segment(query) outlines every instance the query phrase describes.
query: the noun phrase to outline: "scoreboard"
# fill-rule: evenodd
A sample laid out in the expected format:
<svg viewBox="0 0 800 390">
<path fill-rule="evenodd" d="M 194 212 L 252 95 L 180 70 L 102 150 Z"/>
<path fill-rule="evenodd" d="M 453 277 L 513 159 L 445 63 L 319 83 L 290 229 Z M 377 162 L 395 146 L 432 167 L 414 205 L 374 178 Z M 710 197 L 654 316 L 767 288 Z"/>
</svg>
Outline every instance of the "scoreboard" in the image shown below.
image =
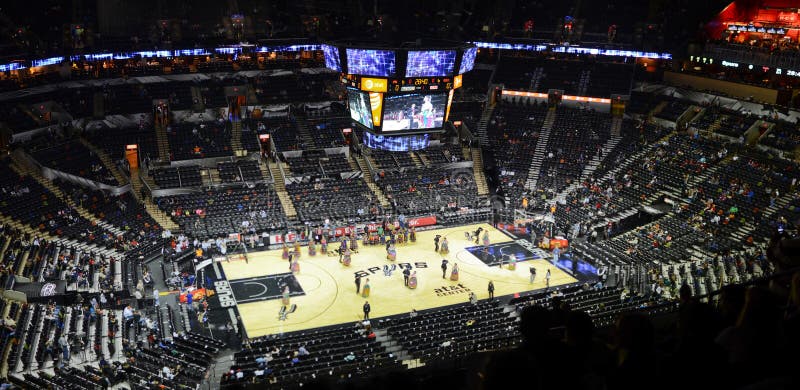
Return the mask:
<svg viewBox="0 0 800 390">
<path fill-rule="evenodd" d="M 438 91 L 448 91 L 460 88 L 462 84 L 462 75 L 442 77 L 425 77 L 403 78 L 379 78 L 348 74 L 343 74 L 341 80 L 347 87 L 368 92 L 389 93 L 417 92 Z"/>
<path fill-rule="evenodd" d="M 391 81 L 390 87 L 392 92 L 414 92 L 427 91 L 450 90 L 460 87 L 461 75 L 458 75 L 454 77 L 438 77 L 412 78 L 396 79 Z M 456 85 L 455 80 L 458 79 L 458 87 L 454 86 Z"/>
<path fill-rule="evenodd" d="M 426 134 L 445 131 L 455 90 L 462 86 L 463 74 L 473 68 L 477 49 L 474 45 L 460 42 L 440 41 L 420 41 L 410 46 L 404 43 L 394 47 L 378 44 L 347 43 L 323 45 L 327 68 L 340 72 L 340 80 L 347 90 L 348 107 L 351 119 L 369 134 L 364 138 L 385 146 L 390 143 L 395 147 L 403 148 L 412 146 L 395 144 L 400 141 L 414 139 L 413 148 L 425 144 Z M 404 139 L 397 136 L 416 136 Z"/>
</svg>

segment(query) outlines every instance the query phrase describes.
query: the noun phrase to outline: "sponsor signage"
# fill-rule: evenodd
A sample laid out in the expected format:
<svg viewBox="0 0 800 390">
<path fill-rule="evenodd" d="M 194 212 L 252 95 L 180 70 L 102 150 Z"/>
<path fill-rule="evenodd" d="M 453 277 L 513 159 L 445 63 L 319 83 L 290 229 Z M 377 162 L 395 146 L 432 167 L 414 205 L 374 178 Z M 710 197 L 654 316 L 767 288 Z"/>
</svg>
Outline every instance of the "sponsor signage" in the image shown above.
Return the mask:
<svg viewBox="0 0 800 390">
<path fill-rule="evenodd" d="M 465 286 L 461 283 L 453 286 L 442 286 L 434 289 L 434 293 L 435 293 L 437 297 L 441 297 L 460 294 L 467 294 L 472 291 L 472 290 Z"/>
<path fill-rule="evenodd" d="M 387 92 L 388 84 L 387 79 L 381 78 L 369 78 L 365 77 L 361 79 L 361 90 L 365 91 L 374 92 Z"/>
</svg>

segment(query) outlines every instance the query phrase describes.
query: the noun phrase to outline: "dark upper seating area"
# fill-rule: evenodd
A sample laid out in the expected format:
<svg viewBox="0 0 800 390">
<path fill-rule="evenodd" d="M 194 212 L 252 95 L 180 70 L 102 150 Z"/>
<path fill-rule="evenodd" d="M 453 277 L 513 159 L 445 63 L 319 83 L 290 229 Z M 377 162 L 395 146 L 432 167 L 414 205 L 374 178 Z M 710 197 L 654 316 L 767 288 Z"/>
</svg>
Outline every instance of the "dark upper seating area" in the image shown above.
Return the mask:
<svg viewBox="0 0 800 390">
<path fill-rule="evenodd" d="M 234 162 L 221 162 L 217 164 L 220 178 L 224 183 L 264 181 L 264 180 L 257 160 L 238 160 Z"/>
<path fill-rule="evenodd" d="M 551 132 L 546 151 L 546 156 L 542 163 L 537 184 L 539 187 L 552 188 L 559 192 L 567 185 L 579 178 L 588 162 L 597 154 L 610 136 L 610 114 L 588 110 L 559 107 L 556 112 L 556 118 L 552 126 Z"/>
<path fill-rule="evenodd" d="M 690 107 L 690 103 L 685 101 L 676 99 L 671 99 L 673 100 L 668 100 L 668 102 L 661 111 L 655 114 L 656 117 L 659 118 L 674 122 Z"/>
<path fill-rule="evenodd" d="M 691 125 L 698 129 L 705 130 L 709 130 L 738 139 L 758 120 L 755 116 L 744 115 L 734 111 L 719 108 L 716 106 L 711 106 L 706 108 L 703 114 L 699 118 L 692 121 Z"/>
<path fill-rule="evenodd" d="M 336 80 L 338 74 L 322 69 L 315 69 L 288 70 L 276 70 L 271 73 L 258 76 L 252 80 L 256 95 L 261 103 L 295 102 L 302 101 L 307 102 L 324 100 L 328 99 L 326 91 L 326 81 Z"/>
<path fill-rule="evenodd" d="M 354 127 L 349 116 L 343 116 L 341 117 L 334 117 L 322 119 L 313 119 L 309 118 L 307 125 L 314 141 L 314 147 L 319 148 L 323 148 L 340 147 L 346 145 L 342 131 L 345 128 L 352 128 Z"/>
<path fill-rule="evenodd" d="M 466 125 L 473 132 L 477 130 L 479 121 L 485 105 L 485 102 L 480 100 L 470 100 L 471 98 L 480 99 L 484 96 L 482 90 L 488 87 L 488 80 L 480 92 L 476 92 L 474 97 L 468 96 L 464 97 L 464 100 L 456 100 L 455 96 L 451 106 L 449 120 L 455 124 L 456 122 L 460 121 Z"/>
<path fill-rule="evenodd" d="M 119 185 L 110 170 L 106 167 L 95 153 L 78 140 L 74 140 L 61 145 L 39 150 L 33 153 L 33 157 L 43 165 L 53 169 L 113 186 Z"/>
<path fill-rule="evenodd" d="M 646 115 L 657 105 L 660 100 L 658 95 L 637 91 L 631 91 L 629 100 L 626 103 L 626 113 L 641 115 Z"/>
<path fill-rule="evenodd" d="M 342 173 L 355 171 L 348 162 L 348 159 L 346 155 L 342 153 L 338 154 L 328 154 L 320 158 L 319 160 L 321 167 L 323 173 L 328 176 L 335 176 Z"/>
<path fill-rule="evenodd" d="M 104 101 L 104 108 L 107 114 L 119 114 L 150 113 L 152 110 L 154 97 L 151 95 L 147 85 L 143 84 L 128 84 L 124 83 L 106 87 L 103 91 Z"/>
<path fill-rule="evenodd" d="M 376 168 L 383 170 L 396 170 L 402 168 L 409 168 L 417 166 L 408 152 L 395 152 L 375 149 L 377 150 L 369 150 L 369 155 L 377 165 Z"/>
<path fill-rule="evenodd" d="M 632 63 L 612 63 L 596 62 L 590 69 L 588 86 L 586 88 L 586 96 L 609 97 L 613 94 L 619 94 L 628 95 L 632 85 L 634 66 Z"/>
<path fill-rule="evenodd" d="M 417 151 L 415 152 L 426 157 L 431 164 L 441 164 L 462 161 L 464 158 L 460 145 L 454 145 L 451 143 L 441 143 L 436 145 L 432 145 L 424 150 Z"/>
<path fill-rule="evenodd" d="M 259 138 L 258 139 L 259 133 L 256 128 L 252 128 L 247 124 L 243 124 L 242 128 L 240 141 L 243 149 L 249 152 L 260 152 L 261 148 Z"/>
<path fill-rule="evenodd" d="M 487 129 L 489 140 L 489 149 L 493 152 L 495 164 L 499 169 L 498 185 L 511 199 L 521 199 L 523 193 L 531 162 L 548 109 L 546 105 L 534 104 L 511 100 L 504 101 L 496 107 Z"/>
<path fill-rule="evenodd" d="M 140 128 L 104 129 L 99 129 L 87 134 L 87 138 L 93 145 L 106 152 L 111 159 L 116 162 L 125 158 L 125 149 L 126 145 L 134 144 L 138 145 L 138 151 L 140 159 L 144 160 L 148 157 L 155 160 L 158 155 L 155 132 L 153 128 L 149 126 L 144 126 Z"/>
<path fill-rule="evenodd" d="M 2 122 L 11 129 L 17 132 L 33 129 L 39 126 L 31 115 L 21 105 L 7 104 L 9 105 L 3 104 L 4 108 L 0 108 L 0 116 Z"/>
<path fill-rule="evenodd" d="M 535 86 L 537 81 L 541 78 L 541 70 L 536 68 L 537 62 L 534 58 L 505 56 L 499 59 L 495 73 L 492 81 L 496 83 L 503 83 L 507 89 L 528 90 L 532 90 L 531 85 Z"/>
<path fill-rule="evenodd" d="M 230 143 L 231 134 L 230 123 L 216 121 L 214 122 L 193 123 L 187 122 L 171 125 L 167 133 L 169 141 L 171 160 L 175 161 L 199 158 L 221 157 L 233 155 L 233 153 Z"/>
<path fill-rule="evenodd" d="M 196 165 L 189 165 L 191 166 L 169 167 L 153 169 L 151 174 L 157 185 L 161 188 L 196 187 L 202 185 L 202 180 L 200 172 L 200 167 Z"/>
<path fill-rule="evenodd" d="M 300 177 L 305 176 L 313 176 L 322 175 L 322 170 L 319 158 L 320 157 L 318 153 L 304 152 L 302 155 L 294 157 L 285 157 L 284 159 L 286 162 L 292 175 Z"/>
<path fill-rule="evenodd" d="M 263 119 L 253 120 L 254 123 L 250 124 L 251 128 L 256 127 L 258 134 L 270 134 L 278 152 L 307 149 L 305 143 L 297 132 L 296 121 L 295 117 L 283 116 L 271 117 Z"/>
<path fill-rule="evenodd" d="M 633 65 L 629 63 L 615 63 L 584 60 L 548 59 L 541 57 L 524 57 L 501 56 L 497 66 L 494 82 L 504 84 L 506 89 L 531 91 L 545 93 L 551 89 L 563 90 L 565 95 L 580 96 L 591 96 L 607 98 L 614 93 L 629 94 L 631 87 L 633 72 Z"/>
</svg>

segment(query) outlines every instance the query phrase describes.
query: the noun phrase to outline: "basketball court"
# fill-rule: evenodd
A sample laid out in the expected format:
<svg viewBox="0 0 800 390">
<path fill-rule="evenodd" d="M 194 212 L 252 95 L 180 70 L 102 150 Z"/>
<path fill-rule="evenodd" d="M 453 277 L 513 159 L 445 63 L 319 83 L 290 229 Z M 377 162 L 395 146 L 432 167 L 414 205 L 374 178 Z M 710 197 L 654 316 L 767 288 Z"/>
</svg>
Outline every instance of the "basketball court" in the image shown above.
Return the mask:
<svg viewBox="0 0 800 390">
<path fill-rule="evenodd" d="M 384 245 L 364 246 L 359 242 L 358 253 L 353 253 L 351 266 L 345 266 L 338 261 L 338 257 L 319 253 L 312 257 L 308 255 L 307 247 L 302 247 L 298 274 L 292 274 L 287 260 L 282 259 L 282 250 L 248 252 L 246 261 L 240 256 L 232 255 L 230 261 L 219 263 L 228 282 L 248 336 L 253 337 L 359 321 L 363 318 L 362 305 L 369 300 L 372 319 L 466 302 L 471 291 L 481 299 L 488 299 L 488 282 L 493 280 L 496 297 L 545 288 L 545 274 L 548 268 L 551 272 L 550 287 L 577 282 L 576 278 L 550 262 L 548 253 L 532 247 L 527 240 L 517 240 L 487 223 L 417 232 L 417 242 L 396 246 L 397 256 L 395 261 L 388 261 Z M 281 307 L 281 292 L 287 285 L 290 290 L 290 303 L 298 306 L 296 311 L 287 315 L 285 320 L 278 320 Z M 479 227 L 489 231 L 490 244 L 486 251 L 472 240 L 467 240 L 466 233 L 473 232 Z M 405 287 L 401 264 L 409 264 L 417 274 L 418 284 L 416 290 Z M 446 256 L 434 252 L 434 238 L 438 234 L 448 239 L 450 252 Z M 356 293 L 355 278 L 356 273 L 362 275 L 361 286 L 369 283 L 371 291 L 369 297 L 365 298 Z M 507 263 L 501 264 L 502 255 L 513 254 L 517 260 L 516 270 L 510 270 Z M 450 281 L 450 272 L 455 262 L 459 268 L 459 281 Z M 529 281 L 529 265 L 537 269 L 537 277 L 533 285 Z M 448 259 L 447 277 L 442 279 L 442 259 Z M 384 264 L 397 267 L 388 277 L 384 271 Z M 329 249 L 338 248 L 337 244 L 329 245 Z"/>
</svg>

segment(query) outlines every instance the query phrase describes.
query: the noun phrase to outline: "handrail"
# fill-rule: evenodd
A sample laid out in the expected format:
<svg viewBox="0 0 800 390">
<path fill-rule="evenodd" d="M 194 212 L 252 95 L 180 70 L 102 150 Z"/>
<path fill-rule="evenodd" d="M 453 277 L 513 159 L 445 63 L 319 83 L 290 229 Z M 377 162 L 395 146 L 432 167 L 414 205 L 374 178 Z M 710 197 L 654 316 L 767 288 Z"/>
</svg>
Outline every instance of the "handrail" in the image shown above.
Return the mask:
<svg viewBox="0 0 800 390">
<path fill-rule="evenodd" d="M 286 182 L 286 175 L 280 160 L 278 159 L 276 159 L 276 164 L 279 170 L 280 174 L 285 186 Z"/>
<path fill-rule="evenodd" d="M 373 177 L 374 179 L 375 170 L 366 154 L 362 154 L 364 160 L 367 167 L 369 171 L 370 177 Z"/>
</svg>

